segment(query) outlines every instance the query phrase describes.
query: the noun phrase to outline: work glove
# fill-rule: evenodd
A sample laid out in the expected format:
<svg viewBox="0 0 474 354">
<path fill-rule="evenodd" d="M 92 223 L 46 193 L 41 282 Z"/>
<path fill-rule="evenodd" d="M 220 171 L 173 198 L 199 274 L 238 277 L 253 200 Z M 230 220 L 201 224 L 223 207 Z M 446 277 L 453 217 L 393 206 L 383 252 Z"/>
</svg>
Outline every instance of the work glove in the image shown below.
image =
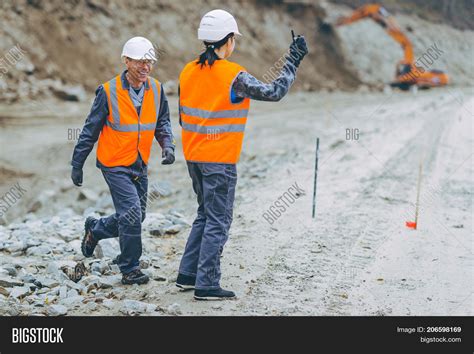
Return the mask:
<svg viewBox="0 0 474 354">
<path fill-rule="evenodd" d="M 164 148 L 162 152 L 162 157 L 164 158 L 161 163 L 164 165 L 166 165 L 173 164 L 175 160 L 174 150 L 175 149 L 167 147 L 169 148 Z"/>
<path fill-rule="evenodd" d="M 297 67 L 301 64 L 300 63 L 304 57 L 308 52 L 307 44 L 305 40 L 304 36 L 299 35 L 295 37 L 294 38 L 294 39 L 290 46 L 289 50 L 289 54 L 287 57 L 288 61 L 292 63 Z"/>
<path fill-rule="evenodd" d="M 71 178 L 75 186 L 82 186 L 83 178 L 83 170 L 79 168 L 73 167 L 72 170 L 71 174 Z"/>
</svg>

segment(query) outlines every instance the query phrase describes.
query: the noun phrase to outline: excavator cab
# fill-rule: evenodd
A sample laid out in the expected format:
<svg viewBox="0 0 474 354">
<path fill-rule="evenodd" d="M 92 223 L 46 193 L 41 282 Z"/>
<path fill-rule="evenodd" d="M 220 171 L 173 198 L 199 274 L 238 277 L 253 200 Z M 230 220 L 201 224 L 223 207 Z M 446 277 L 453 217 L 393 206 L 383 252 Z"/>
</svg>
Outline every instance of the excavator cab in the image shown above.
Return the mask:
<svg viewBox="0 0 474 354">
<path fill-rule="evenodd" d="M 390 84 L 391 87 L 396 87 L 402 90 L 408 90 L 412 85 L 416 84 L 416 76 L 420 70 L 412 64 L 402 61 L 397 64 L 396 68 L 395 77 L 395 81 Z"/>
<path fill-rule="evenodd" d="M 396 71 L 396 77 L 403 75 L 409 74 L 412 70 L 412 66 L 410 64 L 401 62 L 403 63 L 401 63 L 397 64 Z"/>
<path fill-rule="evenodd" d="M 391 83 L 391 87 L 397 87 L 403 90 L 408 90 L 411 86 L 415 85 L 422 89 L 439 86 L 442 86 L 448 84 L 449 79 L 447 74 L 440 70 L 427 70 L 422 67 L 417 67 L 415 64 L 402 61 L 397 64 L 396 71 L 396 77 L 395 81 Z"/>
</svg>

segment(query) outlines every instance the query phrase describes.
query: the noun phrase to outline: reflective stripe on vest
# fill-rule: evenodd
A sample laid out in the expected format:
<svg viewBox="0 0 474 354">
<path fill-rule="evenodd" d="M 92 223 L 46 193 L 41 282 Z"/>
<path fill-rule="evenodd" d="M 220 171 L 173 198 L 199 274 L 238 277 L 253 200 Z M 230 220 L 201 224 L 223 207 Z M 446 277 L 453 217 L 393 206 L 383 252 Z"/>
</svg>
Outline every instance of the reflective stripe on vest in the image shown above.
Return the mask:
<svg viewBox="0 0 474 354">
<path fill-rule="evenodd" d="M 156 123 L 144 124 L 140 123 L 140 129 L 138 129 L 138 124 L 126 124 L 122 125 L 110 122 L 109 120 L 106 120 L 106 125 L 112 128 L 113 130 L 123 132 L 129 132 L 148 131 L 146 130 L 154 131 L 156 127 Z"/>
<path fill-rule="evenodd" d="M 239 65 L 225 60 L 217 60 L 212 67 L 206 66 L 201 68 L 195 61 L 187 64 L 180 76 L 180 98 L 179 107 L 183 149 L 186 161 L 225 163 L 235 164 L 239 159 L 249 107 L 250 100 L 246 99 L 238 103 L 232 104 L 230 94 L 232 84 L 238 74 L 245 69 Z"/>
<path fill-rule="evenodd" d="M 208 119 L 217 118 L 231 118 L 246 117 L 248 113 L 248 109 L 234 110 L 210 111 L 209 111 L 181 106 L 180 109 L 182 113 L 193 116 L 203 118 L 210 118 Z"/>
<path fill-rule="evenodd" d="M 119 75 L 103 85 L 107 96 L 109 108 L 109 115 L 101 132 L 97 152 L 97 157 L 100 162 L 107 167 L 122 166 L 129 166 L 135 162 L 139 152 L 144 162 L 148 163 L 150 152 L 158 117 L 160 102 L 159 103 L 161 86 L 158 81 L 152 78 L 148 79 L 149 89 L 145 91 L 140 113 L 138 114 L 129 94 L 128 90 L 122 87 L 121 76 Z"/>
<path fill-rule="evenodd" d="M 185 130 L 202 134 L 211 134 L 233 132 L 245 132 L 245 124 L 235 124 L 219 125 L 205 126 L 194 124 L 190 124 L 182 121 L 182 128 Z"/>
</svg>

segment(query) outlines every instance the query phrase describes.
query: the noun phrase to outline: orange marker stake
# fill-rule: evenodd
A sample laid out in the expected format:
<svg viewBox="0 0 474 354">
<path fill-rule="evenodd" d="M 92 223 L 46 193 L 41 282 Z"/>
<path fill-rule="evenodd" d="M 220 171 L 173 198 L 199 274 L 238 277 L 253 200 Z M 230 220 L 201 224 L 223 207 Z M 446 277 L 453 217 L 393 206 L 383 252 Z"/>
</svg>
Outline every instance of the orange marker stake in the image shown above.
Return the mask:
<svg viewBox="0 0 474 354">
<path fill-rule="evenodd" d="M 417 189 L 416 205 L 415 214 L 415 220 L 414 222 L 410 221 L 406 221 L 406 226 L 409 228 L 417 229 L 418 218 L 419 212 L 419 201 L 421 185 L 422 173 L 422 162 L 420 158 L 419 171 Z"/>
</svg>

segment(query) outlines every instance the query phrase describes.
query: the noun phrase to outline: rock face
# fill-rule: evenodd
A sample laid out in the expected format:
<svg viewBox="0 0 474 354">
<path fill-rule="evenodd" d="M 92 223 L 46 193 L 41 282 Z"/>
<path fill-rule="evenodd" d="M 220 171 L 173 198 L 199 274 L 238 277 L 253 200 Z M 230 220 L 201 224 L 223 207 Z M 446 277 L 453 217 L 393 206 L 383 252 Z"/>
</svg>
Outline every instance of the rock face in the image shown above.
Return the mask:
<svg viewBox="0 0 474 354">
<path fill-rule="evenodd" d="M 91 1 L 76 1 L 66 4 L 59 0 L 43 1 L 1 1 L 2 18 L 0 29 L 4 35 L 0 38 L 0 51 L 5 62 L 0 73 L 0 100 L 9 102 L 50 97 L 76 102 L 84 100 L 86 91 L 92 95 L 97 87 L 117 74 L 121 48 L 130 33 L 141 33 L 145 30 L 141 23 L 123 21 L 120 32 L 112 25 L 115 18 L 138 18 L 144 13 L 153 13 L 146 26 L 158 57 L 158 66 L 167 69 L 158 72 L 166 94 L 177 95 L 177 78 L 184 65 L 201 51 L 201 43 L 195 39 L 196 26 L 201 16 L 200 5 L 194 2 L 181 2 L 178 7 L 173 0 L 163 0 L 158 7 L 154 2 L 147 2 L 138 8 L 123 0 L 120 4 L 104 3 L 99 5 Z M 300 3 L 292 5 L 292 11 L 288 11 L 287 5 L 282 2 L 249 2 L 244 6 L 229 3 L 229 9 L 239 20 L 239 26 L 247 33 L 258 33 L 262 36 L 261 40 L 240 46 L 239 55 L 246 59 L 244 64 L 250 72 L 263 73 L 288 50 L 289 40 L 282 40 L 281 30 L 269 30 L 278 27 L 282 23 L 301 23 L 301 28 L 305 29 L 310 48 L 317 48 L 301 70 L 298 86 L 304 82 L 316 87 L 325 86 L 327 81 L 335 82 L 344 87 L 353 87 L 357 82 L 337 70 L 330 74 L 320 69 L 333 64 L 332 51 L 324 51 L 316 35 L 316 25 L 323 19 L 324 11 L 318 3 Z M 180 34 L 179 39 L 169 31 L 155 30 L 167 22 L 180 24 Z M 268 13 L 263 22 L 260 13 Z M 264 43 L 274 43 L 270 48 Z"/>
</svg>

